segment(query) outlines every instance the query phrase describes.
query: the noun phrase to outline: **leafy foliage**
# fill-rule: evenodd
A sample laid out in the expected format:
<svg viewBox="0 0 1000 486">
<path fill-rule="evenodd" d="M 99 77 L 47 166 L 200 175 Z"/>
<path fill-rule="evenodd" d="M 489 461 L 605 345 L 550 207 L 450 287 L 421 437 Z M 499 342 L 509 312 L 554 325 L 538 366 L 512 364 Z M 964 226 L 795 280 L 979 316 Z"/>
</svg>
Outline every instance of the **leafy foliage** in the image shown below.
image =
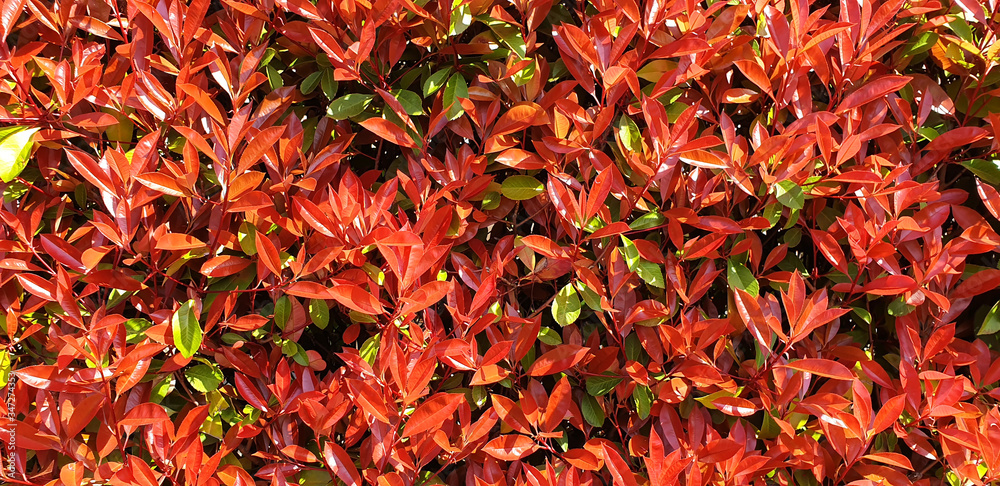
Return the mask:
<svg viewBox="0 0 1000 486">
<path fill-rule="evenodd" d="M 17 471 L 10 483 L 79 485 L 88 480 L 118 484 L 672 484 L 983 484 L 1000 481 L 1000 344 L 998 340 L 1000 179 L 1000 5 L 994 0 L 684 2 L 588 1 L 146 0 L 66 2 L 7 0 L 1 4 L 0 185 L 0 296 L 6 340 L 19 344 L 0 366 L 16 369 Z"/>
</svg>

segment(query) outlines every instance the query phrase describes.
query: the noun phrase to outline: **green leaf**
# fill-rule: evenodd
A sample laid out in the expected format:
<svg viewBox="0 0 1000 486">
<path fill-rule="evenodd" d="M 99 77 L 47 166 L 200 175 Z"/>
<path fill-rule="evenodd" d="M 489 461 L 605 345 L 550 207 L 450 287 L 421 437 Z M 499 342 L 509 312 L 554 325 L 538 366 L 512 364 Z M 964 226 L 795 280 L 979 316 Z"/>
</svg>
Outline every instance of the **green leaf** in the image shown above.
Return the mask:
<svg viewBox="0 0 1000 486">
<path fill-rule="evenodd" d="M 328 99 L 334 99 L 339 87 L 339 83 L 334 78 L 333 69 L 324 69 L 321 78 L 321 87 L 324 94 Z"/>
<path fill-rule="evenodd" d="M 240 226 L 237 237 L 242 250 L 246 255 L 251 256 L 256 255 L 257 251 L 256 246 L 256 228 L 251 223 L 243 222 Z"/>
<path fill-rule="evenodd" d="M 627 359 L 634 361 L 641 361 L 645 362 L 647 356 L 645 351 L 637 334 L 631 332 L 625 340 L 624 347 Z"/>
<path fill-rule="evenodd" d="M 451 67 L 448 67 L 437 71 L 428 77 L 424 82 L 422 86 L 423 93 L 425 98 L 435 93 L 444 86 L 447 78 L 451 71 Z"/>
<path fill-rule="evenodd" d="M 374 364 L 380 345 L 380 335 L 376 334 L 368 339 L 363 343 L 359 353 L 362 358 L 371 365 Z"/>
<path fill-rule="evenodd" d="M 355 93 L 351 93 L 338 98 L 330 103 L 327 110 L 327 116 L 337 120 L 351 118 L 360 115 L 370 103 L 374 97 L 373 95 L 367 95 Z"/>
<path fill-rule="evenodd" d="M 266 66 L 265 70 L 269 83 L 271 90 L 275 90 L 283 87 L 283 80 L 280 74 L 274 67 L 270 66 Z"/>
<path fill-rule="evenodd" d="M 512 200 L 519 201 L 532 199 L 544 192 L 544 185 L 534 177 L 523 175 L 511 176 L 504 180 L 501 186 L 501 191 L 504 196 Z"/>
<path fill-rule="evenodd" d="M 5 350 L 0 350 L 0 387 L 6 386 L 9 380 L 10 373 L 11 369 L 10 362 L 10 357 L 9 353 Z"/>
<path fill-rule="evenodd" d="M 591 309 L 596 312 L 602 312 L 600 297 L 596 292 L 581 281 L 577 280 L 575 283 L 577 289 L 581 296 L 584 303 Z"/>
<path fill-rule="evenodd" d="M 408 115 L 417 116 L 424 114 L 423 101 L 421 97 L 415 92 L 403 89 L 405 90 L 394 90 L 392 94 L 396 97 Z"/>
<path fill-rule="evenodd" d="M 449 35 L 452 36 L 460 35 L 471 25 L 473 18 L 470 5 L 459 0 L 454 0 L 451 15 L 449 31 Z"/>
<path fill-rule="evenodd" d="M 619 138 L 624 148 L 630 152 L 641 152 L 643 147 L 642 135 L 638 125 L 629 117 L 624 115 L 619 119 L 618 128 Z"/>
<path fill-rule="evenodd" d="M 621 239 L 623 243 L 622 254 L 627 265 L 630 271 L 635 272 L 637 269 L 640 259 L 638 250 L 632 241 L 623 235 L 622 234 Z"/>
<path fill-rule="evenodd" d="M 524 67 L 513 74 L 511 78 L 517 86 L 523 86 L 530 82 L 537 70 L 536 67 L 536 62 L 533 60 Z"/>
<path fill-rule="evenodd" d="M 146 319 L 140 318 L 128 319 L 125 323 L 126 335 L 126 342 L 130 344 L 136 344 L 145 338 L 145 331 L 154 325 L 152 322 Z"/>
<path fill-rule="evenodd" d="M 660 226 L 664 223 L 665 217 L 658 211 L 654 210 L 641 216 L 628 225 L 633 230 L 645 230 Z"/>
<path fill-rule="evenodd" d="M 554 346 L 562 344 L 562 339 L 558 332 L 550 328 L 546 327 L 542 327 L 539 331 L 538 336 L 538 340 L 545 344 Z"/>
<path fill-rule="evenodd" d="M 8 183 L 15 179 L 26 168 L 33 146 L 33 136 L 40 128 L 14 127 L 8 127 L 0 129 L 0 178 L 3 182 Z"/>
<path fill-rule="evenodd" d="M 728 273 L 727 271 L 728 282 L 731 287 L 738 288 L 747 292 L 756 298 L 759 294 L 759 285 L 752 273 L 746 266 L 730 258 L 728 265 Z"/>
<path fill-rule="evenodd" d="M 852 311 L 861 319 L 867 324 L 871 324 L 872 320 L 872 316 L 870 312 L 865 309 L 861 307 L 851 307 Z"/>
<path fill-rule="evenodd" d="M 588 393 L 592 396 L 602 396 L 613 390 L 617 385 L 623 381 L 623 378 L 619 376 L 607 375 L 603 375 L 601 376 L 594 376 L 586 378 L 586 388 Z"/>
<path fill-rule="evenodd" d="M 962 165 L 968 169 L 980 178 L 994 186 L 1000 186 L 1000 160 L 995 160 L 973 159 L 973 160 L 962 161 Z"/>
<path fill-rule="evenodd" d="M 805 197 L 802 188 L 795 183 L 789 180 L 778 182 L 773 188 L 776 197 L 779 202 L 789 208 L 801 210 L 804 206 Z"/>
<path fill-rule="evenodd" d="M 469 99 L 467 82 L 461 74 L 455 73 L 448 80 L 443 96 L 443 105 L 446 109 L 446 115 L 449 120 L 454 120 L 460 117 L 464 113 L 464 109 L 458 99 Z"/>
<path fill-rule="evenodd" d="M 184 358 L 191 358 L 198 350 L 202 342 L 203 333 L 194 310 L 194 300 L 187 300 L 174 314 L 172 320 L 172 330 L 175 345 Z"/>
<path fill-rule="evenodd" d="M 319 86 L 321 79 L 322 73 L 321 71 L 317 71 L 312 73 L 304 79 L 300 85 L 300 90 L 303 95 L 308 95 L 312 93 Z"/>
<path fill-rule="evenodd" d="M 205 393 L 218 389 L 224 378 L 223 374 L 218 368 L 204 364 L 200 364 L 189 368 L 185 372 L 185 377 L 194 389 L 200 392 Z"/>
<path fill-rule="evenodd" d="M 484 197 L 482 201 L 482 210 L 487 211 L 496 209 L 500 206 L 501 200 L 501 196 L 499 192 L 489 191 Z"/>
<path fill-rule="evenodd" d="M 606 418 L 605 413 L 596 399 L 589 395 L 583 397 L 581 405 L 581 411 L 586 421 L 591 425 L 595 427 L 602 427 Z"/>
<path fill-rule="evenodd" d="M 159 404 L 167 396 L 174 391 L 176 384 L 172 374 L 167 376 L 152 387 L 150 394 L 150 402 Z"/>
<path fill-rule="evenodd" d="M 937 42 L 940 36 L 936 33 L 931 31 L 927 31 L 920 35 L 912 38 L 908 41 L 902 51 L 903 56 L 914 56 L 930 50 Z"/>
<path fill-rule="evenodd" d="M 640 278 L 652 287 L 661 288 L 661 289 L 665 288 L 665 278 L 663 272 L 658 264 L 642 259 L 637 263 L 636 272 Z"/>
<path fill-rule="evenodd" d="M 1000 331 L 1000 312 L 1000 301 L 991 308 L 991 309 L 987 314 L 982 325 L 976 335 L 985 335 L 994 334 Z"/>
<path fill-rule="evenodd" d="M 647 386 L 639 385 L 634 388 L 632 396 L 635 402 L 637 412 L 640 419 L 644 419 L 649 416 L 651 405 L 653 400 L 653 396 L 651 390 Z"/>
<path fill-rule="evenodd" d="M 287 296 L 281 296 L 276 302 L 274 308 L 274 321 L 278 328 L 284 330 L 285 327 L 291 314 L 291 302 Z"/>
<path fill-rule="evenodd" d="M 903 297 L 898 297 L 900 298 L 895 299 L 888 305 L 887 312 L 892 316 L 897 317 L 906 315 L 915 310 L 915 306 L 907 304 Z"/>
<path fill-rule="evenodd" d="M 558 324 L 562 326 L 566 326 L 575 322 L 579 317 L 581 313 L 581 302 L 578 293 L 571 283 L 563 287 L 557 294 L 552 305 L 551 310 L 553 316 Z"/>
<path fill-rule="evenodd" d="M 520 29 L 498 20 L 490 20 L 489 25 L 499 39 L 518 55 L 520 59 L 525 59 L 527 55 L 526 50 L 526 45 L 522 35 Z"/>
<path fill-rule="evenodd" d="M 315 325 L 321 329 L 325 329 L 329 325 L 330 316 L 329 309 L 325 301 L 320 299 L 311 299 L 309 303 L 309 307 L 308 309 L 311 320 Z"/>
<path fill-rule="evenodd" d="M 287 340 L 282 343 L 281 348 L 284 355 L 289 357 L 294 356 L 299 352 L 299 346 L 293 340 Z"/>
</svg>

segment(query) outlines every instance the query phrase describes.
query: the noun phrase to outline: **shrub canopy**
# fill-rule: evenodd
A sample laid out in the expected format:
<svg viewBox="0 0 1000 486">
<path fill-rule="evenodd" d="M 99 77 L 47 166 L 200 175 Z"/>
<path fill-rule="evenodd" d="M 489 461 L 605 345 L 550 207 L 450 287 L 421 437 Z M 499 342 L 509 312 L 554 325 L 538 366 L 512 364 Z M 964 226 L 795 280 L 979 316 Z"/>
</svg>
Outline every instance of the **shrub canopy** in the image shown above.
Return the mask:
<svg viewBox="0 0 1000 486">
<path fill-rule="evenodd" d="M 4 0 L 0 5 L 0 188 L 0 302 L 5 342 L 16 342 L 0 363 L 16 370 L 16 481 L 23 484 L 237 485 L 580 484 L 653 485 L 983 484 L 1000 480 L 1000 301 L 996 226 L 1000 217 L 1000 44 L 997 0 L 784 1 L 490 0 Z"/>
</svg>

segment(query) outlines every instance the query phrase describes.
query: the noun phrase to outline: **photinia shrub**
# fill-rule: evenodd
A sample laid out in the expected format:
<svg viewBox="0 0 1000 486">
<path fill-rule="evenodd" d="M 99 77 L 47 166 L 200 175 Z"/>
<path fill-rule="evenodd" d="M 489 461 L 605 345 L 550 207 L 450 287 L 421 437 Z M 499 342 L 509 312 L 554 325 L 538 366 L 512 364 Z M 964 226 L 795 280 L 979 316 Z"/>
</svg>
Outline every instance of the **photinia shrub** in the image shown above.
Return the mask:
<svg viewBox="0 0 1000 486">
<path fill-rule="evenodd" d="M 539 0 L 5 0 L 0 3 L 0 295 L 4 402 L 14 405 L 0 438 L 15 443 L 13 484 L 269 485 L 724 485 L 979 485 L 1000 482 L 1000 234 L 1000 6 L 996 0 L 783 1 Z"/>
</svg>

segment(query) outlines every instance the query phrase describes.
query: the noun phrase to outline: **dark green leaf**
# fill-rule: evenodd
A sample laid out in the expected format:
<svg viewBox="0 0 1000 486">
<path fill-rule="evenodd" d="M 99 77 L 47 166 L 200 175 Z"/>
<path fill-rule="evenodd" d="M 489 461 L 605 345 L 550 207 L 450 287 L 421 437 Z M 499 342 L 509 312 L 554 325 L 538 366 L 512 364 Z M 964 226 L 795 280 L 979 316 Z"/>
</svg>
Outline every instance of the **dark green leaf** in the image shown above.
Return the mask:
<svg viewBox="0 0 1000 486">
<path fill-rule="evenodd" d="M 603 375 L 601 376 L 591 376 L 586 379 L 586 388 L 588 393 L 592 396 L 602 396 L 608 393 L 615 388 L 618 384 L 622 382 L 623 378 L 619 376 Z"/>
<path fill-rule="evenodd" d="M 369 104 L 374 97 L 373 95 L 366 95 L 355 93 L 351 93 L 343 96 L 331 102 L 327 110 L 327 116 L 337 120 L 351 118 L 361 114 Z"/>
</svg>

